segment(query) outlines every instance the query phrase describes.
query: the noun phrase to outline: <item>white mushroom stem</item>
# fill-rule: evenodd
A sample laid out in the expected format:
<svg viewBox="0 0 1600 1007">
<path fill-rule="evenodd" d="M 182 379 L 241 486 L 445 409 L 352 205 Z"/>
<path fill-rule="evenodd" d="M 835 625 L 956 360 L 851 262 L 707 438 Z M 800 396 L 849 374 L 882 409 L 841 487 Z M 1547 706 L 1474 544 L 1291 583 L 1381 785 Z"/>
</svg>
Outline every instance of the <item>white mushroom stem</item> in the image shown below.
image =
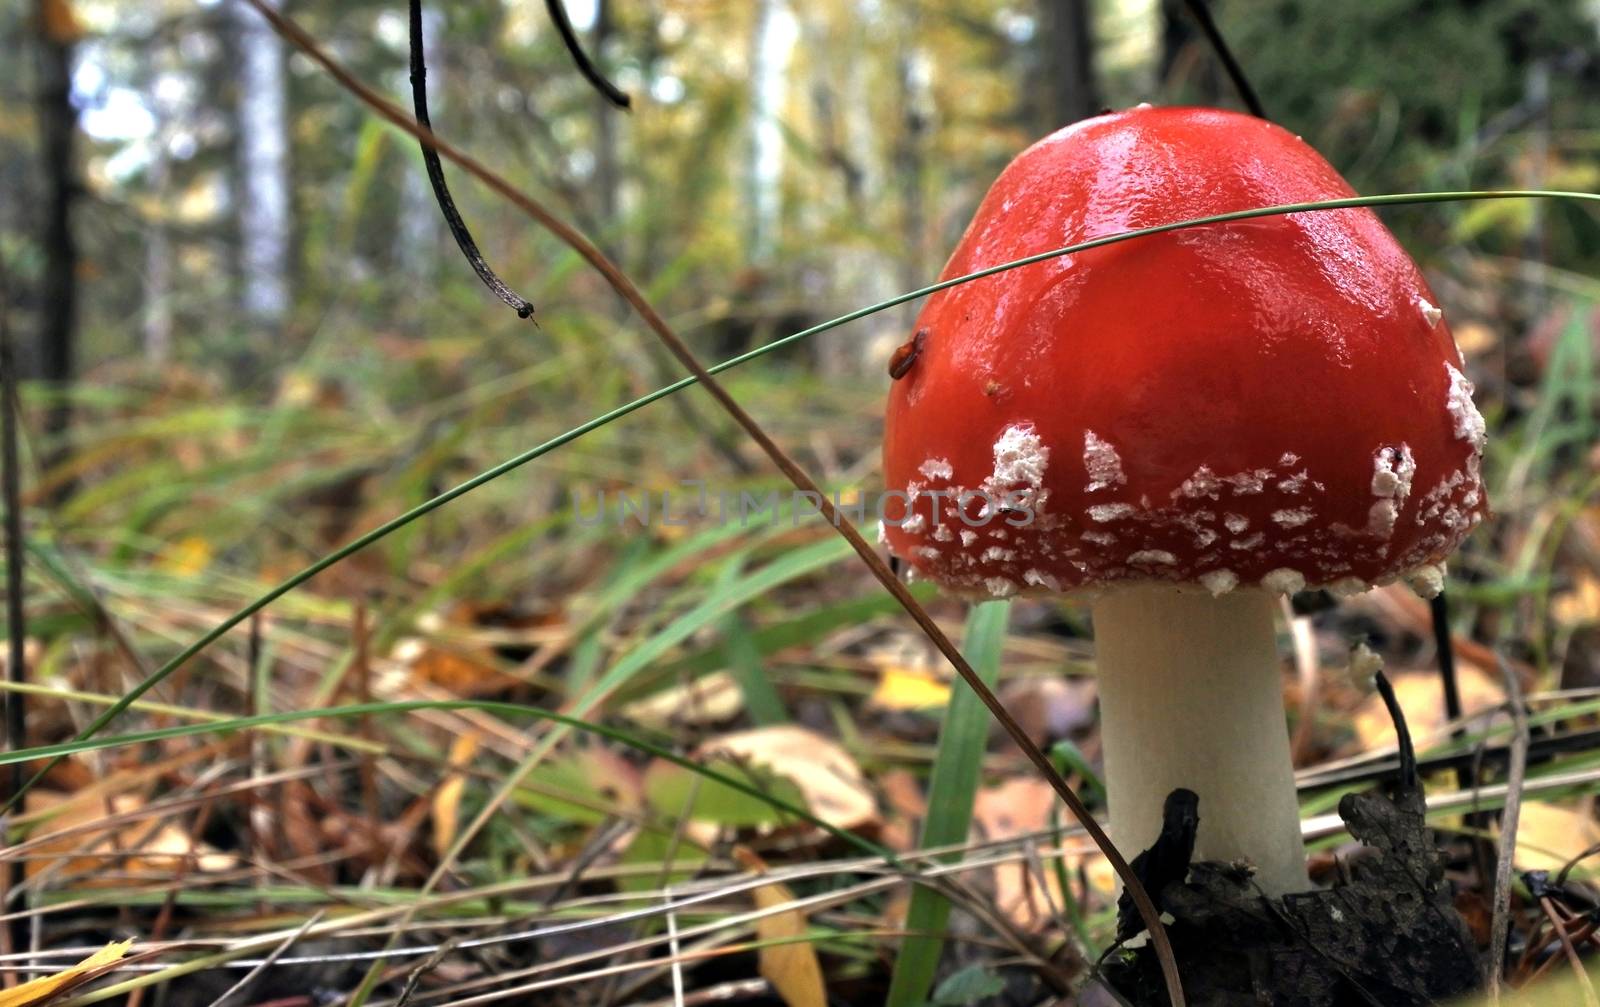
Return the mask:
<svg viewBox="0 0 1600 1007">
<path fill-rule="evenodd" d="M 1267 893 L 1277 895 L 1309 889 L 1275 641 L 1275 596 L 1261 590 L 1238 590 L 1219 596 L 1160 585 L 1117 588 L 1100 597 L 1093 605 L 1104 760 L 1113 840 L 1129 859 L 1152 844 L 1161 831 L 1163 802 L 1172 789 L 1184 786 L 1199 795 L 1196 860 L 1246 860 L 1257 868 L 1256 880 Z"/>
</svg>

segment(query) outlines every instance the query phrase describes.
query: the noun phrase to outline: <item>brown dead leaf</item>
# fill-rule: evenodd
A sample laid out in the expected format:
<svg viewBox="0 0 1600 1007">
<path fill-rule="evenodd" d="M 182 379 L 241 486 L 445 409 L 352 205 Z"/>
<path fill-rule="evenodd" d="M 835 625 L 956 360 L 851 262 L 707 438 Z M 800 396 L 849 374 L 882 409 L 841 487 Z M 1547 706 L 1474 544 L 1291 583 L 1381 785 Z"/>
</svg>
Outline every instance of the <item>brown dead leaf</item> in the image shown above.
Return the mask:
<svg viewBox="0 0 1600 1007">
<path fill-rule="evenodd" d="M 133 944 L 133 939 L 109 944 L 77 964 L 54 975 L 41 977 L 4 991 L 0 991 L 0 1007 L 39 1007 L 115 969 Z"/>
<path fill-rule="evenodd" d="M 443 647 L 418 639 L 406 639 L 396 645 L 393 656 L 404 664 L 409 681 L 429 684 L 461 697 L 476 697 L 500 692 L 519 684 L 520 680 L 498 668 L 493 657 L 486 649 Z"/>
<path fill-rule="evenodd" d="M 878 824 L 876 801 L 853 757 L 834 741 L 803 727 L 785 724 L 757 728 L 725 735 L 705 742 L 696 753 L 702 760 L 718 755 L 730 756 L 754 767 L 764 767 L 792 781 L 802 793 L 811 812 L 840 829 L 851 830 Z"/>
<path fill-rule="evenodd" d="M 761 917 L 755 924 L 758 940 L 782 942 L 764 945 L 758 952 L 760 973 L 772 986 L 788 1007 L 826 1007 L 827 997 L 822 973 L 813 942 L 804 939 L 808 932 L 806 915 L 798 910 L 788 910 Z M 792 904 L 796 898 L 787 886 L 775 882 L 755 889 L 752 894 L 757 909 L 768 910 Z M 767 869 L 763 861 L 747 848 L 735 846 L 735 857 L 746 869 L 764 874 Z"/>
<path fill-rule="evenodd" d="M 432 801 L 433 844 L 436 853 L 443 858 L 454 842 L 459 828 L 459 808 L 466 781 L 465 775 L 460 770 L 469 764 L 478 751 L 482 739 L 477 732 L 469 730 L 455 738 L 449 753 L 449 763 L 454 771 L 438 786 Z"/>
<path fill-rule="evenodd" d="M 31 838 L 41 841 L 29 849 L 25 872 L 29 878 L 54 867 L 60 875 L 81 875 L 75 884 L 101 887 L 125 883 L 111 874 L 144 872 L 170 874 L 179 862 L 192 856 L 196 859 L 191 869 L 210 872 L 225 871 L 237 866 L 236 858 L 204 843 L 197 843 L 176 823 L 149 818 L 98 828 L 91 826 L 109 817 L 132 814 L 144 806 L 144 799 L 133 794 L 73 796 L 39 789 L 27 793 L 24 806 L 28 814 L 51 812 Z"/>
<path fill-rule="evenodd" d="M 1049 783 L 1035 777 L 1019 777 L 994 786 L 980 789 L 974 800 L 973 821 L 979 836 L 989 840 L 1006 839 L 1046 829 L 1050 824 L 1051 811 L 1060 801 Z M 993 871 L 996 906 L 1023 932 L 1037 933 L 1056 924 L 1054 908 L 1063 905 L 1062 893 L 1054 871 L 1037 871 L 1026 861 L 996 865 Z"/>
</svg>

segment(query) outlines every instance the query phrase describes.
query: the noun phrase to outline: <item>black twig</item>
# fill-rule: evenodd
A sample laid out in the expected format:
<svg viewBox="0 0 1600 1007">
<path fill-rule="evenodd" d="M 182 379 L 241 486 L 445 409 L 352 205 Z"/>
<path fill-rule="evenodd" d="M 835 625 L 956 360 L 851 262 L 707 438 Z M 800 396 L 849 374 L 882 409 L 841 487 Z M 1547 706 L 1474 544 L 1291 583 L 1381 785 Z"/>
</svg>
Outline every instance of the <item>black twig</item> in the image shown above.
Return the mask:
<svg viewBox="0 0 1600 1007">
<path fill-rule="evenodd" d="M 1252 114 L 1263 119 L 1268 118 L 1259 98 L 1215 23 L 1205 0 L 1186 0 L 1186 5 L 1202 30 L 1214 52 L 1223 65 L 1242 101 Z"/>
<path fill-rule="evenodd" d="M 1446 594 L 1441 590 L 1430 602 L 1430 613 L 1447 720 L 1458 721 L 1463 716 L 1452 644 L 1452 635 L 1449 623 L 1449 608 Z"/>
<path fill-rule="evenodd" d="M 1393 722 L 1397 737 L 1399 786 L 1404 791 L 1417 791 L 1420 785 L 1414 746 L 1405 716 L 1390 682 L 1381 669 L 1374 674 L 1375 686 Z"/>
<path fill-rule="evenodd" d="M 607 79 L 590 59 L 583 49 L 561 0 L 546 0 L 550 17 L 582 76 L 604 97 L 619 108 L 631 111 L 631 97 Z"/>
<path fill-rule="evenodd" d="M 534 312 L 533 305 L 508 287 L 485 261 L 455 205 L 446 183 L 440 158 L 435 148 L 425 139 L 420 144 L 429 180 L 442 214 L 460 249 L 484 284 L 516 312 L 520 318 L 530 318 Z M 432 127 L 427 105 L 425 60 L 421 0 L 409 0 L 410 72 L 414 110 L 417 121 L 431 131 Z"/>
</svg>

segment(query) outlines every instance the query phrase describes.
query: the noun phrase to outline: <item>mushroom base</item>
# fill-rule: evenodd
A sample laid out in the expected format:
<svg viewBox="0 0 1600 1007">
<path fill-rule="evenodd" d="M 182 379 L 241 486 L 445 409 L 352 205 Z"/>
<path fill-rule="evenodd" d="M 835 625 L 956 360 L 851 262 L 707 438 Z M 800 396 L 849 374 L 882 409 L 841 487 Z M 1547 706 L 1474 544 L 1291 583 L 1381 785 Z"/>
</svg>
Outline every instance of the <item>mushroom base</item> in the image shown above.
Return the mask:
<svg viewBox="0 0 1600 1007">
<path fill-rule="evenodd" d="M 1195 860 L 1246 861 L 1256 867 L 1255 881 L 1271 896 L 1309 889 L 1275 641 L 1275 596 L 1263 590 L 1239 590 L 1216 598 L 1168 587 L 1144 586 L 1109 592 L 1093 604 L 1105 770 L 1113 839 L 1128 858 L 1152 845 L 1161 831 L 1164 799 L 1174 788 L 1188 788 L 1199 796 Z"/>
</svg>

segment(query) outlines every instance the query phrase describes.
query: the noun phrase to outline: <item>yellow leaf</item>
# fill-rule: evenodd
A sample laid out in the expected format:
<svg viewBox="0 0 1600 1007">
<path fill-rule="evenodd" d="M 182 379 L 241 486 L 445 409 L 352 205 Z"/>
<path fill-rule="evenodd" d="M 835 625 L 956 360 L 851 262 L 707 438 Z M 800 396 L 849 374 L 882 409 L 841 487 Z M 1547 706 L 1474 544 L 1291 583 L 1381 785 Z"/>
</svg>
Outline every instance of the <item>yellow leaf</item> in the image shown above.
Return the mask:
<svg viewBox="0 0 1600 1007">
<path fill-rule="evenodd" d="M 1591 801 L 1582 801 L 1576 809 L 1535 802 L 1526 802 L 1521 805 L 1518 821 L 1515 865 L 1518 870 L 1539 870 L 1558 871 L 1574 856 L 1600 841 L 1600 823 L 1595 820 Z"/>
<path fill-rule="evenodd" d="M 114 942 L 75 965 L 54 975 L 39 978 L 0 993 L 0 1007 L 35 1007 L 46 1003 L 110 971 L 127 953 L 134 941 L 130 939 L 122 942 Z"/>
<path fill-rule="evenodd" d="M 1579 571 L 1572 589 L 1559 594 L 1550 602 L 1550 612 L 1557 622 L 1570 627 L 1600 622 L 1600 579 L 1586 571 Z"/>
<path fill-rule="evenodd" d="M 1446 722 L 1441 687 L 1437 674 L 1430 672 L 1392 672 L 1391 682 L 1412 734 L 1420 740 L 1438 732 Z M 1465 714 L 1470 715 L 1500 705 L 1504 700 L 1504 685 L 1498 680 L 1473 665 L 1457 663 L 1458 686 Z M 1374 693 L 1351 715 L 1351 725 L 1364 750 L 1394 744 L 1394 726 L 1381 697 Z"/>
<path fill-rule="evenodd" d="M 951 690 L 949 685 L 924 669 L 890 665 L 883 669 L 879 682 L 870 699 L 870 704 L 880 709 L 894 711 L 939 708 L 948 704 Z"/>
<path fill-rule="evenodd" d="M 438 856 L 444 857 L 454 842 L 458 831 L 460 802 L 465 785 L 465 775 L 458 771 L 470 763 L 479 748 L 480 738 L 476 732 L 469 731 L 455 738 L 449 754 L 449 763 L 455 770 L 436 790 L 432 803 L 433 845 Z"/>
<path fill-rule="evenodd" d="M 769 942 L 759 950 L 759 970 L 788 1007 L 826 1007 L 827 999 L 822 973 L 813 944 L 806 937 L 808 930 L 805 914 L 798 910 L 789 910 L 764 916 L 755 922 L 758 940 Z M 766 910 L 793 904 L 794 896 L 788 887 L 778 882 L 755 889 L 752 894 L 757 909 Z M 766 872 L 766 866 L 756 854 L 743 847 L 734 847 L 735 856 L 746 869 L 761 873 Z"/>
<path fill-rule="evenodd" d="M 205 570 L 209 565 L 213 555 L 211 547 L 203 537 L 190 535 L 182 539 L 163 550 L 159 557 L 157 565 L 165 573 L 184 578 L 196 576 Z"/>
</svg>

